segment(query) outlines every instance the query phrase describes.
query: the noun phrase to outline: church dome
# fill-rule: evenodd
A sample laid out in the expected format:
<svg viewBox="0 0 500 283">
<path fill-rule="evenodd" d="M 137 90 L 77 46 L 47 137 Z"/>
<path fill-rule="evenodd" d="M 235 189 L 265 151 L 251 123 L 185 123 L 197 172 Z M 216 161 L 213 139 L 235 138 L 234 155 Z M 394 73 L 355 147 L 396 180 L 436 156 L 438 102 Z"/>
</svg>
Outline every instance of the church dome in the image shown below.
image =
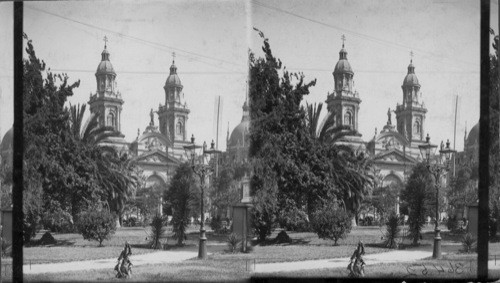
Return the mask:
<svg viewBox="0 0 500 283">
<path fill-rule="evenodd" d="M 403 84 L 403 86 L 420 86 L 419 82 L 414 70 L 415 70 L 415 68 L 411 61 L 408 67 L 408 72 L 404 79 Z"/>
<path fill-rule="evenodd" d="M 175 66 L 175 62 L 173 61 L 171 66 L 170 69 L 170 73 L 166 81 L 165 86 L 169 85 L 170 86 L 178 86 L 182 87 L 182 85 L 179 77 L 177 74 L 177 67 Z"/>
<path fill-rule="evenodd" d="M 241 121 L 233 130 L 227 143 L 227 147 L 244 146 L 249 146 L 247 136 L 248 138 L 249 132 L 250 118 L 248 113 L 249 109 L 247 102 L 245 101 L 244 105 L 243 106 L 243 116 Z"/>
<path fill-rule="evenodd" d="M 466 140 L 465 146 L 466 148 L 469 147 L 477 145 L 479 142 L 479 123 L 475 124 L 470 131 Z"/>
<path fill-rule="evenodd" d="M 105 45 L 105 48 L 101 54 L 102 58 L 101 62 L 100 62 L 96 71 L 96 75 L 101 74 L 111 74 L 116 75 L 116 74 L 112 65 L 110 61 L 109 60 L 110 53 L 107 50 Z"/>
<path fill-rule="evenodd" d="M 0 153 L 2 153 L 2 155 L 5 151 L 12 150 L 13 148 L 13 128 L 10 128 L 6 133 L 4 136 L 0 145 Z"/>
<path fill-rule="evenodd" d="M 344 48 L 344 45 L 343 47 L 339 53 L 339 60 L 336 65 L 334 69 L 334 74 L 337 74 L 348 73 L 352 75 L 354 74 L 349 62 L 348 63 L 347 56 L 347 52 Z"/>
</svg>

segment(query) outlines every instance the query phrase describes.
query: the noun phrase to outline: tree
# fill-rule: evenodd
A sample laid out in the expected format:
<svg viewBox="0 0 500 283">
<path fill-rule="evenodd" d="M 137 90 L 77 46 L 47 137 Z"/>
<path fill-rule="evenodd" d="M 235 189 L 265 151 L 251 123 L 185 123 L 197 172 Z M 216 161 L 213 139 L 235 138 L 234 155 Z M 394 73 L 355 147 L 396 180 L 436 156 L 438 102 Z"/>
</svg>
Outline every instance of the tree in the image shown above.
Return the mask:
<svg viewBox="0 0 500 283">
<path fill-rule="evenodd" d="M 134 202 L 135 206 L 139 209 L 141 213 L 145 218 L 150 219 L 158 213 L 158 208 L 161 199 L 166 191 L 167 189 L 157 184 L 153 184 L 155 185 L 149 187 L 143 188 L 137 191 Z"/>
<path fill-rule="evenodd" d="M 218 176 L 213 175 L 213 182 L 212 189 L 209 193 L 212 205 L 216 211 L 216 215 L 222 215 L 225 217 L 227 209 L 238 202 L 241 198 L 238 186 L 240 181 L 244 175 L 239 171 L 246 171 L 247 164 L 236 164 L 224 163 L 219 167 Z"/>
<path fill-rule="evenodd" d="M 425 222 L 425 217 L 430 214 L 431 208 L 435 203 L 435 187 L 431 176 L 425 164 L 423 163 L 418 163 L 413 169 L 406 186 L 401 195 L 402 199 L 408 203 L 409 209 L 409 216 L 408 220 L 410 236 L 412 237 L 414 245 L 418 244 L 421 230 Z"/>
<path fill-rule="evenodd" d="M 376 187 L 373 191 L 371 203 L 372 205 L 380 216 L 382 223 L 385 223 L 385 221 L 392 211 L 394 211 L 395 205 L 397 201 L 398 192 L 398 188 L 392 185 L 385 186 L 380 186 Z"/>
<path fill-rule="evenodd" d="M 307 136 L 304 124 L 305 113 L 300 104 L 303 96 L 309 93 L 309 87 L 314 85 L 315 81 L 305 83 L 303 74 L 290 73 L 282 68 L 282 62 L 273 56 L 268 41 L 260 31 L 259 33 L 264 41 L 263 52 L 264 58 L 256 58 L 252 52 L 249 56 L 250 66 L 249 96 L 250 100 L 250 114 L 252 123 L 250 125 L 250 145 L 249 154 L 252 163 L 254 175 L 251 182 L 251 187 L 254 205 L 253 214 L 253 225 L 262 241 L 269 234 L 276 219 L 277 207 L 286 205 L 285 200 L 292 199 L 299 206 L 303 206 L 305 201 L 303 190 L 311 175 L 303 161 L 307 155 L 306 146 L 301 146 L 301 143 L 306 142 Z"/>
<path fill-rule="evenodd" d="M 272 213 L 291 211 L 291 206 L 305 213 L 310 217 L 317 208 L 339 199 L 343 200 L 345 209 L 357 213 L 361 202 L 369 190 L 370 178 L 366 171 L 369 165 L 364 155 L 353 151 L 349 147 L 335 144 L 343 135 L 350 133 L 350 128 L 335 126 L 331 112 L 323 124 L 318 125 L 323 104 L 303 107 L 301 103 L 305 95 L 309 94 L 309 89 L 315 85 L 316 80 L 305 82 L 304 74 L 288 72 L 280 60 L 273 56 L 268 40 L 263 33 L 257 30 L 263 41 L 264 57 L 256 58 L 252 52 L 249 56 L 250 74 L 249 88 L 251 125 L 250 123 L 250 148 L 249 152 L 255 177 L 251 184 L 256 185 L 252 190 L 255 201 L 268 201 L 267 205 L 260 203 L 253 206 L 261 210 L 255 212 L 256 220 L 264 221 L 255 227 L 262 231 L 259 235 L 265 235 L 272 226 L 269 222 L 278 219 Z M 258 193 L 259 189 L 267 192 Z"/>
<path fill-rule="evenodd" d="M 137 170 L 131 159 L 126 153 L 121 154 L 116 152 L 115 150 L 110 150 L 101 154 L 102 161 L 97 163 L 99 174 L 97 174 L 97 179 L 106 196 L 106 201 L 110 210 L 116 213 L 117 219 L 120 225 L 122 225 L 123 216 L 126 206 L 127 201 L 133 196 L 137 187 L 139 187 L 140 179 L 139 173 Z"/>
<path fill-rule="evenodd" d="M 499 36 L 494 33 L 493 29 L 490 29 L 490 33 L 494 36 L 493 41 L 494 54 L 490 54 L 490 73 L 489 71 L 490 79 L 490 95 L 489 99 L 490 115 L 490 124 L 489 128 L 490 136 L 489 162 L 490 178 L 490 210 L 492 210 L 494 206 L 499 205 L 495 202 L 500 198 L 500 143 L 499 139 L 500 121 L 500 84 L 498 72 L 498 56 Z"/>
<path fill-rule="evenodd" d="M 337 243 L 339 239 L 345 238 L 347 234 L 351 232 L 351 217 L 348 212 L 341 208 L 335 203 L 331 203 L 325 205 L 320 209 L 313 213 L 312 218 L 312 224 L 313 230 L 317 233 L 319 238 L 324 239 L 329 239 L 334 240 L 334 245 L 338 245 Z"/>
<path fill-rule="evenodd" d="M 99 246 L 102 246 L 102 242 L 105 240 L 109 240 L 111 236 L 116 231 L 116 225 L 115 216 L 111 213 L 105 209 L 90 209 L 81 213 L 78 220 L 77 225 L 79 232 L 81 233 L 85 240 L 95 240 L 99 242 Z"/>
<path fill-rule="evenodd" d="M 64 108 L 64 104 L 68 96 L 73 95 L 73 89 L 79 86 L 79 81 L 69 85 L 67 76 L 47 72 L 45 63 L 36 56 L 32 41 L 28 39 L 26 51 L 28 58 L 23 61 L 23 108 L 24 162 L 23 171 L 24 189 L 23 194 L 24 230 L 25 242 L 29 242 L 30 238 L 34 235 L 38 223 L 44 210 L 49 210 L 55 204 L 66 211 L 72 211 L 71 200 L 73 191 L 93 191 L 95 184 L 88 174 L 75 171 L 75 164 L 85 164 L 79 160 L 81 151 L 77 148 L 68 132 L 68 113 Z"/>
<path fill-rule="evenodd" d="M 165 194 L 165 198 L 168 199 L 172 206 L 173 212 L 172 221 L 174 236 L 177 240 L 178 245 L 181 245 L 186 238 L 186 229 L 189 222 L 189 218 L 191 215 L 194 207 L 193 204 L 196 203 L 197 190 L 196 183 L 196 179 L 189 163 L 182 163 L 176 170 L 174 175 L 171 180 L 169 187 Z"/>
<path fill-rule="evenodd" d="M 455 177 L 451 179 L 450 185 L 446 191 L 446 195 L 450 209 L 450 213 L 448 213 L 450 216 L 454 214 L 453 211 L 464 209 L 468 205 L 472 204 L 476 202 L 478 197 L 477 180 L 472 179 L 472 169 L 468 167 L 464 167 L 459 169 Z"/>
</svg>

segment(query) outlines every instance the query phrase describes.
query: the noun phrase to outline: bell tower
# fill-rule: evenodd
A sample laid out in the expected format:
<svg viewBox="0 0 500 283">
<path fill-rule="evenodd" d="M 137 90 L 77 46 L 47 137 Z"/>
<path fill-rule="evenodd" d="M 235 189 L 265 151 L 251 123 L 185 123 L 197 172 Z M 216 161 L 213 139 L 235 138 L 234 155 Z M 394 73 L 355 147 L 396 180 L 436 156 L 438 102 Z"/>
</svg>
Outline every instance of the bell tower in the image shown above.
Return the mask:
<svg viewBox="0 0 500 283">
<path fill-rule="evenodd" d="M 411 58 L 407 74 L 404 79 L 402 87 L 403 95 L 403 104 L 398 104 L 395 111 L 397 123 L 397 128 L 398 132 L 407 138 L 410 143 L 420 143 L 425 141 L 425 137 L 424 133 L 425 129 L 425 119 L 427 110 L 422 99 L 422 95 L 420 91 L 421 86 L 415 73 L 415 67 L 412 62 L 413 52 L 411 52 Z"/>
<path fill-rule="evenodd" d="M 104 49 L 101 54 L 101 61 L 99 64 L 95 74 L 97 86 L 96 94 L 90 94 L 90 98 L 88 103 L 90 106 L 90 113 L 99 113 L 99 118 L 98 122 L 100 127 L 113 127 L 115 131 L 120 132 L 121 130 L 121 116 L 122 106 L 124 102 L 122 99 L 121 94 L 117 89 L 116 78 L 116 74 L 110 60 L 110 54 L 107 49 L 107 37 L 104 37 L 105 44 Z"/>
<path fill-rule="evenodd" d="M 334 79 L 334 89 L 332 93 L 328 93 L 327 100 L 326 100 L 328 111 L 334 115 L 335 126 L 345 126 L 350 127 L 351 130 L 358 131 L 358 116 L 361 100 L 357 91 L 354 90 L 353 78 L 354 74 L 349 62 L 347 59 L 347 52 L 345 48 L 345 35 L 342 35 L 342 48 L 339 53 L 339 59 L 332 74 Z"/>
<path fill-rule="evenodd" d="M 160 132 L 167 137 L 172 142 L 174 155 L 179 158 L 184 155 L 184 150 L 183 146 L 188 144 L 190 142 L 187 133 L 187 122 L 190 111 L 184 99 L 183 86 L 177 73 L 177 68 L 175 64 L 175 53 L 173 53 L 173 59 L 172 64 L 170 67 L 170 73 L 163 88 L 164 88 L 165 98 L 165 105 L 159 105 L 158 113 L 160 126 Z"/>
</svg>

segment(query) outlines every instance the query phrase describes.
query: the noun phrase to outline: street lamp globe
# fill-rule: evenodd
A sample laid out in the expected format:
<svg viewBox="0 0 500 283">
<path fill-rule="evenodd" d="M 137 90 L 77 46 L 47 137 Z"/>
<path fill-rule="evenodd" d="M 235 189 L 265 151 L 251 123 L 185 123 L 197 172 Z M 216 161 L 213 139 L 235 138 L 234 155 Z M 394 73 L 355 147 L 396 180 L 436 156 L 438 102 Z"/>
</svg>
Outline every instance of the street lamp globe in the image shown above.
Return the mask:
<svg viewBox="0 0 500 283">
<path fill-rule="evenodd" d="M 203 147 L 195 144 L 195 140 L 194 133 L 191 138 L 191 143 L 187 145 L 184 146 L 184 149 L 189 162 L 190 161 L 192 166 L 194 166 L 196 162 L 196 158 L 201 155 L 201 153 L 200 149 Z"/>
<path fill-rule="evenodd" d="M 437 146 L 430 143 L 430 139 L 429 134 L 427 134 L 426 139 L 426 143 L 422 145 L 419 145 L 419 149 L 423 159 L 423 161 L 427 163 L 428 164 L 430 163 L 433 156 L 437 147 Z"/>
<path fill-rule="evenodd" d="M 437 147 L 438 146 L 430 144 L 430 138 L 428 134 L 427 135 L 425 144 L 419 146 L 420 151 L 423 159 L 426 164 L 429 171 L 434 177 L 435 181 L 436 194 L 435 225 L 435 232 L 433 252 L 433 258 L 437 259 L 441 258 L 441 239 L 439 225 L 439 200 L 440 180 L 442 175 L 448 172 L 449 168 L 450 161 L 453 155 L 457 151 L 450 149 L 450 144 L 448 139 L 445 147 L 441 142 L 440 154 L 439 158 L 434 162 L 431 161 L 434 159 L 434 154 Z"/>
<path fill-rule="evenodd" d="M 200 237 L 198 258 L 205 259 L 207 255 L 206 247 L 206 243 L 207 239 L 205 234 L 204 223 L 204 201 L 205 179 L 213 170 L 210 165 L 210 158 L 215 155 L 222 152 L 215 149 L 215 144 L 212 139 L 211 148 L 207 150 L 207 145 L 205 141 L 202 146 L 196 145 L 194 135 L 192 135 L 190 144 L 184 146 L 187 158 L 191 162 L 191 166 L 194 173 L 199 176 L 200 180 L 200 187 L 201 191 L 200 200 L 200 219 L 201 217 L 200 226 Z"/>
</svg>

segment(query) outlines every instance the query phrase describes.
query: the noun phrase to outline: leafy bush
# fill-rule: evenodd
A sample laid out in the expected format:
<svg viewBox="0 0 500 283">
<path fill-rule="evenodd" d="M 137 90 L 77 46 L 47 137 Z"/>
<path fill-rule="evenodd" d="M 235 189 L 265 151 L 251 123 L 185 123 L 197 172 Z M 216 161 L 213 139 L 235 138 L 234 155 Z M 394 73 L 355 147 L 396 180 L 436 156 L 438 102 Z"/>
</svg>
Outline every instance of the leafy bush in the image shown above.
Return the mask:
<svg viewBox="0 0 500 283">
<path fill-rule="evenodd" d="M 490 217 L 489 220 L 489 228 L 488 233 L 489 231 L 489 237 L 490 239 L 494 239 L 496 237 L 498 224 L 497 223 L 497 219 Z"/>
<path fill-rule="evenodd" d="M 324 239 L 331 239 L 335 241 L 334 245 L 337 245 L 337 241 L 344 238 L 351 231 L 352 219 L 351 215 L 344 210 L 338 207 L 339 206 L 335 203 L 325 205 L 312 214 L 312 226 L 313 230 L 317 233 L 319 238 Z"/>
<path fill-rule="evenodd" d="M 241 245 L 242 240 L 241 239 L 237 234 L 233 233 L 232 233 L 228 235 L 226 241 L 229 248 L 230 252 L 234 253 L 238 251 Z"/>
<path fill-rule="evenodd" d="M 179 246 L 183 245 L 183 240 L 187 240 L 187 236 L 186 232 L 188 225 L 189 221 L 189 217 L 185 217 L 180 213 L 175 213 L 174 211 L 173 219 L 172 217 L 171 223 L 173 227 L 173 231 L 174 233 L 173 238 L 177 240 L 177 245 Z"/>
<path fill-rule="evenodd" d="M 140 226 L 139 224 L 138 226 L 139 222 L 138 219 L 135 217 L 131 217 L 127 218 L 127 219 L 123 221 L 123 225 L 126 227 L 133 227 Z"/>
<path fill-rule="evenodd" d="M 389 214 L 388 220 L 386 224 L 386 235 L 385 246 L 391 249 L 395 249 L 398 248 L 399 243 L 398 245 L 397 239 L 401 230 L 402 229 L 398 226 L 400 225 L 400 220 L 398 216 L 397 216 L 395 212 L 392 212 L 390 216 Z"/>
<path fill-rule="evenodd" d="M 291 205 L 286 209 L 280 211 L 278 217 L 278 223 L 280 224 L 281 228 L 285 229 L 289 231 L 303 232 L 307 232 L 311 230 L 307 215 L 305 211 L 298 209 L 295 205 Z"/>
<path fill-rule="evenodd" d="M 91 209 L 80 213 L 78 222 L 77 223 L 78 230 L 85 240 L 95 240 L 99 242 L 99 246 L 102 246 L 102 242 L 107 239 L 110 239 L 111 235 L 115 233 L 116 227 L 116 220 L 115 215 L 104 209 L 100 210 Z"/>
<path fill-rule="evenodd" d="M 469 253 L 474 251 L 476 244 L 476 239 L 470 233 L 466 233 L 462 238 L 461 241 L 463 249 L 464 252 Z"/>
<path fill-rule="evenodd" d="M 452 216 L 447 219 L 447 223 L 446 223 L 448 230 L 452 232 L 457 232 L 455 231 L 459 230 L 459 225 L 458 220 L 456 216 Z"/>
<path fill-rule="evenodd" d="M 151 248 L 156 249 L 162 249 L 162 246 L 161 239 L 166 237 L 165 236 L 166 228 L 165 223 L 165 219 L 161 216 L 157 213 L 153 218 L 150 225 L 151 230 L 150 234 L 151 240 Z"/>
<path fill-rule="evenodd" d="M 44 228 L 52 232 L 61 233 L 70 233 L 74 231 L 73 218 L 72 220 L 71 214 L 67 212 L 60 209 L 55 210 L 57 211 L 48 212 L 50 211 L 45 212 L 42 217 L 41 221 Z"/>
<path fill-rule="evenodd" d="M 222 228 L 222 220 L 220 216 L 219 215 L 217 216 L 212 218 L 209 224 L 210 224 L 211 229 L 216 233 L 218 233 Z"/>
<path fill-rule="evenodd" d="M 417 245 L 421 237 L 421 233 L 422 229 L 425 224 L 425 215 L 432 215 L 433 203 L 435 203 L 435 193 L 432 178 L 425 164 L 424 163 L 420 163 L 412 169 L 413 171 L 408 180 L 406 187 L 402 192 L 402 200 L 408 203 L 409 215 L 408 221 L 410 237 L 412 238 L 413 245 Z"/>
<path fill-rule="evenodd" d="M 1 252 L 0 256 L 3 257 L 1 258 L 11 256 L 12 247 L 11 243 L 3 239 L 2 238 L 1 245 Z"/>
<path fill-rule="evenodd" d="M 275 243 L 279 244 L 284 243 L 291 243 L 292 241 L 288 234 L 284 230 L 279 233 L 278 234 L 275 239 Z"/>
</svg>

